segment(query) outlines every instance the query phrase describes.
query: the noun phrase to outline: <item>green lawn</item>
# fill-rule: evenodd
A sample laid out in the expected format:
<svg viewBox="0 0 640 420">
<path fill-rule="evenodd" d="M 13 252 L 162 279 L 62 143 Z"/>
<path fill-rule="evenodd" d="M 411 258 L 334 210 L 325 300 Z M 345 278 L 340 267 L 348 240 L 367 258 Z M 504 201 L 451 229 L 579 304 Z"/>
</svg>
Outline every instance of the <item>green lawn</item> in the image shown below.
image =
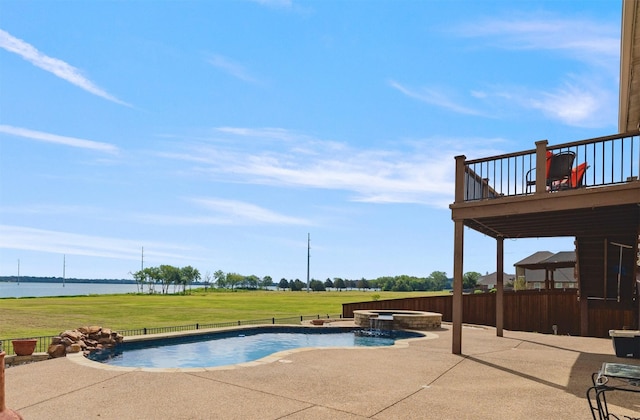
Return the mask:
<svg viewBox="0 0 640 420">
<path fill-rule="evenodd" d="M 377 295 L 382 299 L 387 299 L 442 294 L 442 292 L 369 292 L 354 291 L 332 292 L 250 291 L 203 292 L 199 290 L 189 295 L 103 295 L 68 297 L 0 299 L 0 339 L 35 336 L 55 335 L 65 330 L 87 325 L 98 325 L 117 330 L 170 326 L 200 323 L 212 323 L 307 315 L 341 315 L 343 303 L 370 301 Z"/>
</svg>

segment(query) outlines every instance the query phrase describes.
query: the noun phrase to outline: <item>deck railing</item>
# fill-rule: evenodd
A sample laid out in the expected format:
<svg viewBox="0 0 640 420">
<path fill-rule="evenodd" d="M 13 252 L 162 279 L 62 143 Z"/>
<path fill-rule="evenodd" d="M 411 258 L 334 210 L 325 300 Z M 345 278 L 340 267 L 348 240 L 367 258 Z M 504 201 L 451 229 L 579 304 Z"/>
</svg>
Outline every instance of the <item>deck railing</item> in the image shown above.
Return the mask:
<svg viewBox="0 0 640 420">
<path fill-rule="evenodd" d="M 456 202 L 472 201 L 510 196 L 516 196 L 548 192 L 550 189 L 546 181 L 546 170 L 547 152 L 553 155 L 569 152 L 575 155 L 573 166 L 575 168 L 584 163 L 588 166 L 579 185 L 572 185 L 564 189 L 587 188 L 598 187 L 637 181 L 640 175 L 640 133 L 627 133 L 550 146 L 546 140 L 537 141 L 535 149 L 485 158 L 465 161 L 465 156 L 457 156 L 456 161 Z M 552 188 L 553 192 L 559 191 Z"/>
</svg>

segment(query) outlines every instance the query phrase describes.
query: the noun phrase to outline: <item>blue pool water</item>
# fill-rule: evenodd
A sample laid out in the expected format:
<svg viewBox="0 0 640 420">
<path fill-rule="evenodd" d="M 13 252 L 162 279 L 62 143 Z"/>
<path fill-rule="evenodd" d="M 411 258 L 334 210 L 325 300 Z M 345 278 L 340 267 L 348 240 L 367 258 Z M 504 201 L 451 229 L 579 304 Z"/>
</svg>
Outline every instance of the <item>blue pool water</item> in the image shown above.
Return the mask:
<svg viewBox="0 0 640 420">
<path fill-rule="evenodd" d="M 354 330 L 327 327 L 315 328 L 275 327 L 277 328 L 255 328 L 175 338 L 123 343 L 113 349 L 96 352 L 89 355 L 89 359 L 117 366 L 155 368 L 183 368 L 224 366 L 257 360 L 280 351 L 304 347 L 329 347 L 390 346 L 398 339 L 423 336 L 421 334 L 401 331 L 394 331 L 391 337 L 360 335 Z"/>
</svg>

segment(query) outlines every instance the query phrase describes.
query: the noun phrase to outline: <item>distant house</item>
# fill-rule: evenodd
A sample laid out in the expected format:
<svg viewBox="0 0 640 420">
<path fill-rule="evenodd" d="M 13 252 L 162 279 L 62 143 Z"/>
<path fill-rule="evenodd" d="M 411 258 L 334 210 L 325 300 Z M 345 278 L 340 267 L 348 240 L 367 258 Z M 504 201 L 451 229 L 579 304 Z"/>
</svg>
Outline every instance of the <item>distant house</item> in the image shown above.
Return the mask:
<svg viewBox="0 0 640 420">
<path fill-rule="evenodd" d="M 497 283 L 497 272 L 492 273 L 484 275 L 479 277 L 477 281 L 477 286 L 482 290 L 490 290 L 495 288 Z M 513 283 L 516 277 L 514 274 L 503 273 L 503 283 L 506 290 L 510 289 L 509 285 Z"/>
<path fill-rule="evenodd" d="M 559 289 L 576 288 L 578 286 L 575 273 L 576 257 L 575 251 L 566 251 L 554 253 L 547 251 L 539 251 L 520 261 L 514 264 L 516 271 L 516 279 L 523 279 L 526 285 L 526 289 Z"/>
</svg>

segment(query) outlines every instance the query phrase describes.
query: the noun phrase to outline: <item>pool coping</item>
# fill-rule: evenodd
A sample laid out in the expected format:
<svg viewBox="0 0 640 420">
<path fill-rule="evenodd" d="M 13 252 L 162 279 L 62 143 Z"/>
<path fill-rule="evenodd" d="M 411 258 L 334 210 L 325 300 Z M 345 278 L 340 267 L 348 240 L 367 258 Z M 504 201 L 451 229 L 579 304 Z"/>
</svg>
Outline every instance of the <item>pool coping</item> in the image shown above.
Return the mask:
<svg viewBox="0 0 640 420">
<path fill-rule="evenodd" d="M 211 367 L 175 368 L 159 368 L 115 366 L 91 360 L 81 352 L 67 354 L 67 359 L 82 366 L 111 371 L 124 372 L 131 372 L 135 371 L 159 373 L 178 372 L 200 372 L 224 370 L 232 370 L 242 368 L 253 367 L 276 362 L 289 363 L 286 357 L 293 354 L 305 351 L 318 350 L 374 350 L 394 348 L 407 348 L 412 341 L 434 339 L 439 337 L 436 333 L 427 331 L 409 330 L 401 330 L 422 334 L 422 337 L 414 337 L 399 339 L 389 346 L 353 347 L 336 346 L 328 347 L 303 347 L 276 352 L 262 358 L 252 361 L 235 364 Z M 311 326 L 296 324 L 280 324 L 268 325 L 252 325 L 215 328 L 154 334 L 140 335 L 124 337 L 124 342 L 135 342 L 155 340 L 165 338 L 172 338 L 199 335 L 204 335 L 212 333 L 221 333 L 227 331 L 240 331 L 248 329 L 262 328 L 266 329 L 273 328 L 293 328 L 304 329 L 333 328 L 354 330 L 354 326 L 338 326 L 334 324 L 326 324 L 322 326 Z"/>
</svg>

